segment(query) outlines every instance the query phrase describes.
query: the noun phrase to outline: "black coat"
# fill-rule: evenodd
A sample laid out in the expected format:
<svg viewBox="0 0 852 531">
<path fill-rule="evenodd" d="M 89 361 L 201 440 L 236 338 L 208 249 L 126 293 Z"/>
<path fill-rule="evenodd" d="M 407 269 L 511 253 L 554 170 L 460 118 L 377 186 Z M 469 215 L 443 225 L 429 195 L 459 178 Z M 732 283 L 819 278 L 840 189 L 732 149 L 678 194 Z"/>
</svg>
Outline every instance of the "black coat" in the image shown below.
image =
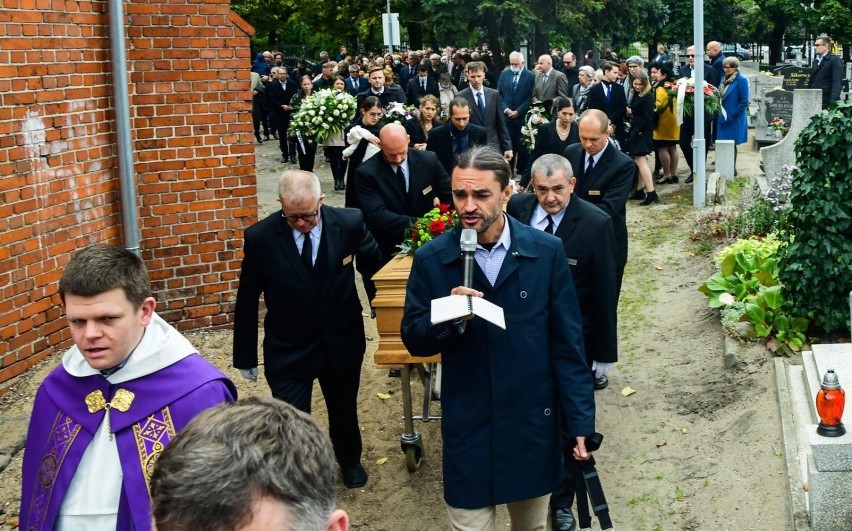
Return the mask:
<svg viewBox="0 0 852 531">
<path fill-rule="evenodd" d="M 642 97 L 635 93 L 631 99 L 630 107 L 632 111 L 632 116 L 630 122 L 630 130 L 628 134 L 628 151 L 633 156 L 646 155 L 654 151 L 653 139 L 654 119 L 655 113 L 654 109 L 655 105 L 655 92 L 652 90 Z"/>
<path fill-rule="evenodd" d="M 449 178 L 435 155 L 428 151 L 409 149 L 407 154 L 409 178 L 408 194 L 404 194 L 397 184 L 397 175 L 381 153 L 362 163 L 355 173 L 357 193 L 367 227 L 374 236 L 385 260 L 398 251 L 397 245 L 402 242 L 409 224 L 433 208 L 433 200 L 437 196 L 443 204 L 452 202 Z"/>
<path fill-rule="evenodd" d="M 363 138 L 359 143 L 352 155 L 348 157 L 347 173 L 345 197 L 345 206 L 349 208 L 361 208 L 357 192 L 356 181 L 357 180 L 356 171 L 363 161 L 366 150 L 369 142 Z M 378 123 L 374 126 L 364 126 L 360 114 L 354 122 L 344 129 L 344 139 L 347 140 L 349 131 L 356 125 L 366 129 L 376 136 L 378 136 L 384 124 Z"/>
<path fill-rule="evenodd" d="M 612 363 L 617 362 L 617 304 L 615 254 L 615 239 L 611 217 L 600 209 L 577 197 L 572 197 L 565 209 L 564 215 L 554 234 L 563 241 L 582 317 L 585 352 L 589 366 L 594 361 Z M 538 205 L 537 197 L 530 192 L 511 196 L 506 213 L 528 226 Z"/>
<path fill-rule="evenodd" d="M 380 101 L 382 107 L 385 108 L 393 102 L 405 103 L 405 98 L 404 94 L 401 90 L 393 90 L 386 87 L 380 95 L 375 95 L 370 88 L 358 94 L 357 99 L 357 105 L 359 108 L 364 99 L 370 96 L 376 96 Z"/>
<path fill-rule="evenodd" d="M 455 158 L 454 147 L 456 140 L 457 130 L 450 122 L 441 126 L 435 128 L 430 132 L 427 144 L 427 150 L 436 154 L 439 161 L 448 175 L 452 175 L 452 170 L 455 165 Z M 467 127 L 468 139 L 468 148 L 478 145 L 484 145 L 488 144 L 487 133 L 483 127 L 469 123 Z"/>
<path fill-rule="evenodd" d="M 359 371 L 365 348 L 365 335 L 360 303 L 355 284 L 354 265 L 365 278 L 377 272 L 382 259 L 377 244 L 366 228 L 361 211 L 321 206 L 322 229 L 320 246 L 325 246 L 326 263 L 320 289 L 313 281 L 301 261 L 291 229 L 278 211 L 246 229 L 243 260 L 236 300 L 233 344 L 234 368 L 243 369 L 258 367 L 258 320 L 259 298 L 263 293 L 267 311 L 264 323 L 263 357 L 267 379 L 310 379 L 318 377 L 322 368 L 331 366 L 340 371 Z"/>
<path fill-rule="evenodd" d="M 616 266 L 619 285 L 627 259 L 628 249 L 628 239 L 626 223 L 626 204 L 633 186 L 636 167 L 635 162 L 611 144 L 607 145 L 590 175 L 586 175 L 586 152 L 581 144 L 574 144 L 566 148 L 564 155 L 572 165 L 577 179 L 574 195 L 591 203 L 600 208 L 612 218 L 616 244 Z"/>
<path fill-rule="evenodd" d="M 808 83 L 808 88 L 822 90 L 822 108 L 824 109 L 829 106 L 831 102 L 838 100 L 840 96 L 844 74 L 844 68 L 841 58 L 829 52 L 819 65 L 815 59 Z"/>
<path fill-rule="evenodd" d="M 529 183 L 531 178 L 531 168 L 533 163 L 541 156 L 547 154 L 557 154 L 562 155 L 566 147 L 579 142 L 578 126 L 574 123 L 571 124 L 567 139 L 564 141 L 560 138 L 556 128 L 556 118 L 550 122 L 537 126 L 537 131 L 535 147 L 531 155 L 526 169 L 521 178 L 520 185 L 525 188 Z"/>
<path fill-rule="evenodd" d="M 420 80 L 420 76 L 416 76 L 409 81 L 406 87 L 406 96 L 408 105 L 419 106 L 420 98 L 427 94 L 431 94 L 440 100 L 439 87 L 439 83 L 427 75 L 427 80 L 426 91 L 424 91 Z"/>
</svg>

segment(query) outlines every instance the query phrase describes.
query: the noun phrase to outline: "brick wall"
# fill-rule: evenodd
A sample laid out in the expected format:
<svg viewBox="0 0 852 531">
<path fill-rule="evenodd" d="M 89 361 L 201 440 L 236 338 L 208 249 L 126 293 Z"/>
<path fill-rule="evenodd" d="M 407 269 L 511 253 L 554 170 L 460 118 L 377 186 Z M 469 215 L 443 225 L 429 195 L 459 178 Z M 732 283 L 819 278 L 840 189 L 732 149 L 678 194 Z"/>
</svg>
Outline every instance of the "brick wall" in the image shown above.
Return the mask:
<svg viewBox="0 0 852 531">
<path fill-rule="evenodd" d="M 63 267 L 76 250 L 91 243 L 123 244 L 110 68 L 107 4 L 101 1 L 0 0 L 0 271 L 0 387 L 69 342 L 57 292 L 57 282 Z M 229 0 L 125 0 L 131 125 L 142 255 L 150 271 L 161 315 L 181 329 L 227 326 L 231 320 L 238 274 L 243 229 L 256 220 L 256 189 L 249 92 L 249 36 L 254 30 L 229 10 Z"/>
</svg>

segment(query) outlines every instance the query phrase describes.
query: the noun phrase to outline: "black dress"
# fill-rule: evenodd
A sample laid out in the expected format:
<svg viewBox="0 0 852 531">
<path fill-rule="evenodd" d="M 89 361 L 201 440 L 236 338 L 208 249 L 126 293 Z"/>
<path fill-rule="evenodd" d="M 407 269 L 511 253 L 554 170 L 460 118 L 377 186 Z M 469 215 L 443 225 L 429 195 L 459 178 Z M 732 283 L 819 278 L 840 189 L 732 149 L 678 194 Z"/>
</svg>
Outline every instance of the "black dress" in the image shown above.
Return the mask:
<svg viewBox="0 0 852 531">
<path fill-rule="evenodd" d="M 360 202 L 357 195 L 356 187 L 356 179 L 355 175 L 356 171 L 363 161 L 366 150 L 369 142 L 363 138 L 359 143 L 352 155 L 348 157 L 348 164 L 346 181 L 345 200 L 345 207 L 352 208 L 360 208 Z M 374 126 L 365 126 L 362 121 L 362 117 L 358 116 L 344 131 L 344 140 L 348 139 L 348 134 L 353 127 L 359 126 L 378 136 L 383 124 L 378 123 Z"/>
<path fill-rule="evenodd" d="M 525 172 L 521 177 L 520 185 L 526 189 L 531 179 L 531 169 L 534 162 L 543 155 L 548 154 L 555 154 L 562 155 L 566 147 L 572 144 L 579 143 L 579 139 L 578 128 L 575 122 L 571 124 L 567 138 L 564 141 L 560 138 L 556 128 L 557 120 L 556 120 L 537 126 L 537 131 L 535 147 L 529 159 Z"/>
<path fill-rule="evenodd" d="M 409 143 L 409 147 L 413 148 L 417 144 L 423 144 L 427 143 L 428 137 L 428 133 L 425 132 L 421 123 L 418 119 L 414 118 L 407 121 L 405 125 L 406 132 L 408 133 L 410 139 Z M 435 119 L 433 119 L 433 129 L 441 124 Z"/>
<path fill-rule="evenodd" d="M 655 91 L 651 90 L 644 96 L 639 96 L 635 91 L 629 106 L 632 112 L 627 146 L 630 156 L 644 156 L 654 151 L 653 135 L 654 123 Z"/>
</svg>

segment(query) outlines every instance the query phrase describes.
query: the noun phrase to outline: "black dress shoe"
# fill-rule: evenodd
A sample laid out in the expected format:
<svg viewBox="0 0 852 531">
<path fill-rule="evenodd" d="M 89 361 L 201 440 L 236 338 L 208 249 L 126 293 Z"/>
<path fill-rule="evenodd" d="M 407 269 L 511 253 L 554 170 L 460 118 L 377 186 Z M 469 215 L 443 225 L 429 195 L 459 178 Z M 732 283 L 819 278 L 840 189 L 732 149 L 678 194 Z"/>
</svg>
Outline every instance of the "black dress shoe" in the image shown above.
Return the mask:
<svg viewBox="0 0 852 531">
<path fill-rule="evenodd" d="M 296 156 L 291 156 L 290 159 L 290 163 L 293 164 L 297 164 L 297 161 Z"/>
<path fill-rule="evenodd" d="M 658 203 L 659 199 L 658 195 L 655 190 L 647 193 L 647 195 L 643 201 L 638 204 L 641 206 L 645 206 L 649 205 L 653 203 Z"/>
<path fill-rule="evenodd" d="M 359 464 L 341 471 L 343 483 L 348 488 L 358 488 L 363 486 L 367 483 L 368 475 L 363 467 L 359 462 Z"/>
<path fill-rule="evenodd" d="M 630 200 L 644 200 L 646 196 L 644 189 L 639 189 L 641 190 L 635 190 L 629 197 Z"/>
<path fill-rule="evenodd" d="M 574 531 L 576 528 L 576 520 L 570 508 L 562 508 L 553 510 L 552 527 L 554 531 Z"/>
<path fill-rule="evenodd" d="M 692 174 L 691 174 L 686 178 L 685 183 L 688 184 L 692 184 L 694 179 Z"/>
<path fill-rule="evenodd" d="M 609 383 L 608 378 L 605 374 L 600 377 L 593 377 L 594 385 L 594 390 L 599 390 L 603 389 L 607 387 Z"/>
</svg>

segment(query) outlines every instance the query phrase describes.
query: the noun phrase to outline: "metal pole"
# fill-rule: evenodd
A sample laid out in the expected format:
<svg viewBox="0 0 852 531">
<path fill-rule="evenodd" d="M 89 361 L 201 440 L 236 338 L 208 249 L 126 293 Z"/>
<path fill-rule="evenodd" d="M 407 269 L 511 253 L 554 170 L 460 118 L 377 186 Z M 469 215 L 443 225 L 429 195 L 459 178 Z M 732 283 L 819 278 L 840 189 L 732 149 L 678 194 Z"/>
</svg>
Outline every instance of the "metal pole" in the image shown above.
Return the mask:
<svg viewBox="0 0 852 531">
<path fill-rule="evenodd" d="M 135 184 L 130 132 L 130 121 L 125 42 L 125 20 L 122 0 L 109 0 L 109 4 L 111 71 L 112 77 L 117 155 L 120 185 L 122 220 L 125 247 L 139 256 L 140 250 L 140 235 L 138 225 Z"/>
<path fill-rule="evenodd" d="M 388 27 L 389 46 L 390 54 L 392 55 L 394 51 L 394 47 L 393 42 L 394 44 L 393 31 L 393 24 L 391 12 L 391 7 L 390 0 L 387 0 Z"/>
<path fill-rule="evenodd" d="M 695 65 L 694 76 L 696 89 L 694 93 L 694 129 L 693 154 L 695 175 L 693 186 L 693 206 L 695 210 L 705 206 L 706 170 L 705 166 L 706 158 L 704 131 L 705 116 L 703 111 L 704 105 L 703 80 L 705 79 L 704 72 L 704 23 L 703 0 L 693 0 L 694 10 L 694 34 L 693 41 L 695 48 Z"/>
</svg>

